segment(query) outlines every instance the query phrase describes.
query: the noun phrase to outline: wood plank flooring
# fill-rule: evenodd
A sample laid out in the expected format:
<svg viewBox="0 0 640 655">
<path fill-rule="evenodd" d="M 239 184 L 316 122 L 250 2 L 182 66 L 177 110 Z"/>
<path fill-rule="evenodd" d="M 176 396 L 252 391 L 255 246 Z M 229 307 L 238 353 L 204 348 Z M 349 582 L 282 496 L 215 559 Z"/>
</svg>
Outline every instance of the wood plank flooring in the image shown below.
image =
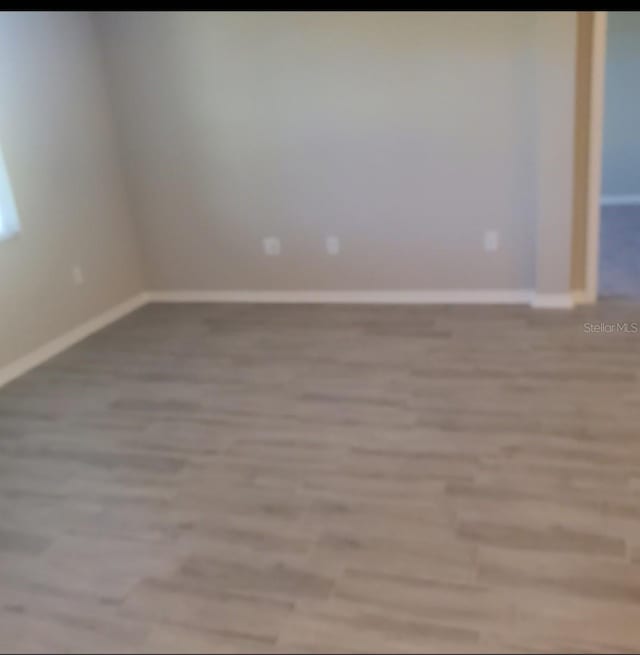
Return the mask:
<svg viewBox="0 0 640 655">
<path fill-rule="evenodd" d="M 197 305 L 150 305 L 0 390 L 0 651 L 5 652 L 637 652 L 640 648 L 640 336 L 630 323 L 640 320 L 640 305 L 611 302 L 570 312 L 535 311 L 522 307 L 433 307 Z M 584 326 L 627 321 L 629 332 L 587 333 Z"/>
</svg>

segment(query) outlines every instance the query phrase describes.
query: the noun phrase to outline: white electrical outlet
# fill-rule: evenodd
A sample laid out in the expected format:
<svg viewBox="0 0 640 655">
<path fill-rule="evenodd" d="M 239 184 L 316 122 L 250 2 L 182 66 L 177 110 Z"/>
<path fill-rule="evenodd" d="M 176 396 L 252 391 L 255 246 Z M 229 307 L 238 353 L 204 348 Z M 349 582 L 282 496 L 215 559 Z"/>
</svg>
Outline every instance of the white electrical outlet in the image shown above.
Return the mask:
<svg viewBox="0 0 640 655">
<path fill-rule="evenodd" d="M 269 256 L 275 256 L 280 255 L 281 251 L 281 243 L 279 238 L 275 237 L 267 237 L 263 239 L 263 249 L 265 254 Z"/>
<path fill-rule="evenodd" d="M 485 251 L 489 252 L 493 252 L 498 250 L 499 246 L 499 235 L 497 231 L 489 230 L 484 233 L 484 247 Z"/>
<path fill-rule="evenodd" d="M 76 286 L 80 286 L 84 284 L 84 274 L 82 268 L 79 266 L 74 266 L 72 269 L 72 277 L 73 281 Z"/>
<path fill-rule="evenodd" d="M 334 256 L 339 254 L 341 248 L 340 239 L 336 236 L 327 236 L 325 240 L 326 250 L 328 254 Z"/>
</svg>

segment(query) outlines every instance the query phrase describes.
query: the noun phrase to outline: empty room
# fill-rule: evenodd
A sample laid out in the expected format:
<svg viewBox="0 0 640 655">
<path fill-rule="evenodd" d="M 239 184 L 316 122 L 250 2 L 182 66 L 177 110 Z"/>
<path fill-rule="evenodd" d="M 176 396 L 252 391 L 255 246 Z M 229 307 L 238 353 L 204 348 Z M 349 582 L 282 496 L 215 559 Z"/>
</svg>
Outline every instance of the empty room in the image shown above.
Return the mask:
<svg viewBox="0 0 640 655">
<path fill-rule="evenodd" d="M 611 30 L 621 25 L 615 12 L 42 12 L 0 12 L 0 653 L 356 653 L 637 652 L 640 646 L 640 298 L 608 294 L 599 261 L 607 243 L 608 160 Z"/>
</svg>

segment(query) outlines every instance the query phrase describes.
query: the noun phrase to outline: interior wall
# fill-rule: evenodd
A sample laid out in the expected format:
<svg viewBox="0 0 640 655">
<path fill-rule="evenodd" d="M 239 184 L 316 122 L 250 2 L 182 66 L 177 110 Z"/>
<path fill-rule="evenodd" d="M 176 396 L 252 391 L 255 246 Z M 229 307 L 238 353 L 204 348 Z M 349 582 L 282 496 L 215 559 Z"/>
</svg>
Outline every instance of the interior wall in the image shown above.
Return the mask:
<svg viewBox="0 0 640 655">
<path fill-rule="evenodd" d="M 587 206 L 588 192 L 588 179 L 591 85 L 591 62 L 593 38 L 594 12 L 577 12 L 576 80 L 575 111 L 576 120 L 574 152 L 574 195 L 572 259 L 571 280 L 572 289 L 577 291 L 586 289 Z"/>
<path fill-rule="evenodd" d="M 134 235 L 116 150 L 112 121 L 92 23 L 85 13 L 0 12 L 0 139 L 21 222 L 21 231 L 17 237 L 0 243 L 0 368 L 142 290 L 143 286 Z M 84 271 L 84 285 L 75 286 L 71 269 L 77 265 Z"/>
<path fill-rule="evenodd" d="M 603 167 L 602 196 L 640 195 L 640 131 L 638 127 L 638 116 L 640 112 L 640 86 L 638 82 L 640 67 L 640 12 L 635 11 L 623 12 L 609 11 L 608 16 L 605 89 L 605 104 L 603 138 Z"/>
<path fill-rule="evenodd" d="M 570 305 L 574 172 L 575 105 L 577 18 L 576 12 L 562 12 L 546 11 L 537 13 L 536 30 L 536 91 L 535 98 L 537 121 L 536 139 L 537 159 L 536 178 L 537 232 L 536 249 L 536 294 L 548 297 L 554 305 L 557 300 L 561 306 Z"/>
<path fill-rule="evenodd" d="M 125 13 L 99 14 L 96 20 L 104 51 L 148 280 L 153 289 L 259 290 L 500 289 L 532 288 L 535 278 L 537 183 L 534 14 L 525 12 L 323 13 Z M 265 257 L 260 242 L 267 236 L 280 237 L 283 249 L 280 257 Z M 326 255 L 323 240 L 328 234 L 340 237 L 343 251 L 336 258 Z M 483 251 L 485 230 L 499 231 L 500 247 L 495 253 Z"/>
</svg>

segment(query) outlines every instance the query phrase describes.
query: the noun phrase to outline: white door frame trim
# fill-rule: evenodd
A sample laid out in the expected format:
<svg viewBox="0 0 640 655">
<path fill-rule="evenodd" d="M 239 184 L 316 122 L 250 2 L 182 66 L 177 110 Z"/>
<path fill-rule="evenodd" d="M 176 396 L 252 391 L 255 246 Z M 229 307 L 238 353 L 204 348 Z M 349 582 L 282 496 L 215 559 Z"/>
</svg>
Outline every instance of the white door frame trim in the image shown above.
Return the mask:
<svg viewBox="0 0 640 655">
<path fill-rule="evenodd" d="M 594 11 L 591 62 L 591 75 L 588 156 L 586 258 L 586 291 L 584 300 L 589 303 L 597 302 L 599 281 L 599 257 L 602 165 L 603 147 L 603 123 L 605 100 L 605 75 L 607 24 L 608 11 Z"/>
</svg>

